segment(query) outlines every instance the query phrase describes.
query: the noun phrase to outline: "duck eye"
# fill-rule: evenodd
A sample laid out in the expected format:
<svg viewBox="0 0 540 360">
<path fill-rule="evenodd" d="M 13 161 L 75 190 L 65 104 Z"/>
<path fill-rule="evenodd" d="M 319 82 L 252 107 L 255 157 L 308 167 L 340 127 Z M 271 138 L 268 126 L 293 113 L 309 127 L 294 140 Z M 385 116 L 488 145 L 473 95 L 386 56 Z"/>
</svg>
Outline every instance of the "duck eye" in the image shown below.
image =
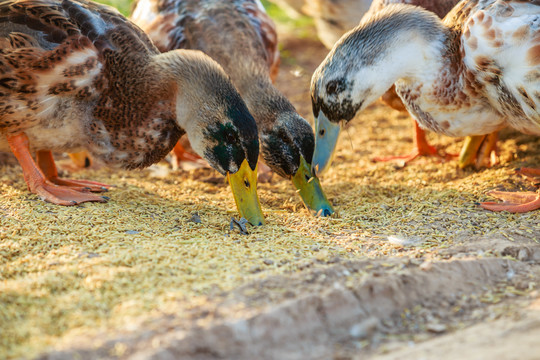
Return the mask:
<svg viewBox="0 0 540 360">
<path fill-rule="evenodd" d="M 308 183 L 309 182 L 311 178 L 312 177 L 307 174 L 305 174 L 305 179 Z"/>
<path fill-rule="evenodd" d="M 237 139 L 236 134 L 232 131 L 228 130 L 230 131 L 226 131 L 224 135 L 226 142 L 231 143 L 233 143 L 237 141 Z"/>
<path fill-rule="evenodd" d="M 325 129 L 321 129 L 319 132 L 320 137 L 321 136 L 324 136 L 325 134 Z"/>
<path fill-rule="evenodd" d="M 328 95 L 331 95 L 336 94 L 342 92 L 345 88 L 345 83 L 343 79 L 338 79 L 330 81 L 329 81 L 327 85 L 326 86 L 326 91 Z"/>
<path fill-rule="evenodd" d="M 246 178 L 244 178 L 244 185 L 247 187 L 245 188 L 249 188 L 250 187 L 250 183 L 248 179 Z"/>
</svg>

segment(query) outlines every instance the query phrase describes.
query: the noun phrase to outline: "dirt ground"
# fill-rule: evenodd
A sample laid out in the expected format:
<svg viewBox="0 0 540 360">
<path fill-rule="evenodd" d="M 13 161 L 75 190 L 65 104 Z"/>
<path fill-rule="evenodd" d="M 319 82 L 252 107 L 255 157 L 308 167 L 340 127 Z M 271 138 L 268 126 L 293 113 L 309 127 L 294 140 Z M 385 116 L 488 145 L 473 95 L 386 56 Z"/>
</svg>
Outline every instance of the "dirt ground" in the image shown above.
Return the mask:
<svg viewBox="0 0 540 360">
<path fill-rule="evenodd" d="M 419 159 L 408 165 L 371 162 L 372 157 L 407 152 L 411 146 L 411 124 L 408 117 L 377 102 L 349 125 L 341 140 L 332 169 L 321 181 L 339 214 L 331 218 L 314 218 L 303 208 L 289 181 L 274 176 L 269 183 L 260 184 L 260 199 L 269 224 L 243 235 L 228 226 L 235 207 L 226 182 L 213 170 L 170 171 L 165 164 L 141 172 L 112 172 L 105 169 L 78 172 L 68 175 L 116 184 L 108 204 L 85 204 L 76 208 L 60 208 L 44 203 L 27 193 L 19 168 L 7 157 L 0 173 L 0 358 L 83 359 L 105 358 L 146 359 L 540 359 L 540 292 L 540 211 L 524 214 L 492 213 L 478 208 L 475 202 L 488 199 L 484 194 L 489 189 L 535 190 L 535 186 L 513 174 L 515 167 L 540 165 L 540 139 L 510 131 L 503 131 L 500 144 L 501 165 L 479 171 L 458 169 L 455 161 L 442 162 L 432 158 Z M 284 57 L 277 85 L 293 102 L 300 113 L 312 122 L 309 88 L 310 76 L 327 52 L 314 37 L 312 28 L 298 30 L 279 28 Z M 430 135 L 430 141 L 446 152 L 458 153 L 462 140 Z"/>
</svg>

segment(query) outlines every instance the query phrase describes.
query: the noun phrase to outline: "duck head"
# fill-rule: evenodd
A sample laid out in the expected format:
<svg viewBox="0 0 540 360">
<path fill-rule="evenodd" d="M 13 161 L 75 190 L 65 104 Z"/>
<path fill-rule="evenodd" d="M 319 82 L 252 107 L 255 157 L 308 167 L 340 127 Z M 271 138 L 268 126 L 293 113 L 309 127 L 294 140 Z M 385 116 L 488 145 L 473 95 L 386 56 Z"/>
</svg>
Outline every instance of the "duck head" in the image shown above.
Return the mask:
<svg viewBox="0 0 540 360">
<path fill-rule="evenodd" d="M 316 215 L 328 216 L 334 213 L 333 208 L 323 192 L 319 179 L 311 172 L 311 164 L 314 148 L 314 136 L 310 124 L 294 111 L 291 104 L 291 111 L 281 112 L 277 119 L 270 128 L 262 130 L 261 139 L 262 156 L 266 164 L 274 171 L 283 177 L 291 179 L 305 206 Z"/>
<path fill-rule="evenodd" d="M 422 71 L 425 64 L 422 60 L 433 56 L 442 45 L 444 34 L 440 20 L 433 14 L 413 6 L 401 5 L 390 5 L 383 10 L 364 17 L 359 25 L 344 35 L 337 43 L 313 74 L 311 85 L 311 94 L 312 106 L 315 119 L 315 150 L 312 165 L 315 174 L 321 174 L 329 168 L 342 127 L 383 94 L 398 80 L 406 81 Z"/>
<path fill-rule="evenodd" d="M 240 215 L 247 219 L 253 225 L 264 225 L 264 219 L 257 194 L 257 167 L 259 152 L 259 143 L 256 123 L 236 89 L 220 66 L 209 57 L 198 51 L 184 50 L 175 50 L 157 56 L 161 67 L 166 67 L 169 73 L 177 82 L 176 114 L 178 125 L 185 130 L 194 151 L 205 159 L 215 169 L 228 178 Z"/>
<path fill-rule="evenodd" d="M 383 83 L 377 80 L 378 70 L 365 65 L 360 64 L 351 58 L 354 54 L 348 54 L 351 45 L 342 39 L 318 68 L 312 77 L 311 92 L 312 108 L 315 120 L 315 148 L 312 165 L 313 172 L 318 175 L 324 173 L 329 168 L 333 158 L 341 129 L 362 110 L 377 99 L 390 87 L 392 83 Z"/>
</svg>

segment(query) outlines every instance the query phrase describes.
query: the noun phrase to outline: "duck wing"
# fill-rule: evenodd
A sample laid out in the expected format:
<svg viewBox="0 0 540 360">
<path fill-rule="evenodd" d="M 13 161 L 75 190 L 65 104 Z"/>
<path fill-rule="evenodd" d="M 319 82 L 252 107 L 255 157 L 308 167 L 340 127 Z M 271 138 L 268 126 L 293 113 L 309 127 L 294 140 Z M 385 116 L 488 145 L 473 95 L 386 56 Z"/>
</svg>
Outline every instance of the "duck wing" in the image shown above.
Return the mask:
<svg viewBox="0 0 540 360">
<path fill-rule="evenodd" d="M 84 130 L 79 130 L 80 139 L 74 143 L 60 137 L 52 142 L 51 149 L 70 147 L 85 146 L 96 156 L 110 164 L 117 164 L 129 168 L 146 166 L 158 160 L 168 152 L 180 135 L 180 131 L 175 124 L 174 107 L 171 102 L 174 94 L 148 64 L 151 56 L 160 53 L 144 32 L 111 7 L 83 0 L 7 0 L 0 3 L 0 130 L 10 133 L 17 133 L 33 127 L 51 127 L 56 120 L 55 128 L 66 128 L 72 122 L 84 121 Z M 81 116 L 68 118 L 57 114 L 69 114 L 75 103 L 83 104 Z M 152 144 L 147 134 L 153 130 L 160 134 Z M 156 119 L 161 119 L 159 124 L 152 123 Z"/>
<path fill-rule="evenodd" d="M 508 119 L 509 125 L 522 132 L 540 134 L 540 1 L 500 0 L 492 1 L 471 1 L 460 6 L 445 22 L 451 25 L 459 22 L 461 30 L 461 41 L 464 55 L 463 60 L 466 67 L 475 75 L 476 81 L 481 84 L 492 106 Z"/>
</svg>

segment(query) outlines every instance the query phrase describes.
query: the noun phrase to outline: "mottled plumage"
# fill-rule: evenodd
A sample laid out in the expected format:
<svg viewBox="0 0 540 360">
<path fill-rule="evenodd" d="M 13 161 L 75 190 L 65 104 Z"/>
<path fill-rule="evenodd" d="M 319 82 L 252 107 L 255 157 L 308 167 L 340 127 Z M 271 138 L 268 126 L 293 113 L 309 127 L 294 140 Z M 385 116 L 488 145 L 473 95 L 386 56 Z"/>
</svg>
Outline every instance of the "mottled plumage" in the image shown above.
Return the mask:
<svg viewBox="0 0 540 360">
<path fill-rule="evenodd" d="M 316 116 L 321 112 L 331 122 L 337 123 L 343 120 L 343 108 L 354 112 L 361 111 L 394 84 L 407 109 L 424 128 L 451 136 L 481 135 L 495 131 L 505 126 L 511 126 L 520 131 L 540 135 L 540 48 L 540 1 L 496 0 L 463 0 L 442 21 L 433 14 L 419 8 L 405 5 L 392 5 L 364 19 L 360 25 L 341 39 L 316 71 L 312 80 L 312 98 Z"/>
<path fill-rule="evenodd" d="M 234 0 L 230 1 L 210 0 L 138 0 L 134 7 L 131 18 L 147 32 L 161 51 L 181 48 L 202 50 L 222 65 L 241 94 L 258 125 L 263 161 L 274 171 L 285 178 L 293 178 L 302 166 L 302 157 L 309 165 L 313 156 L 314 142 L 313 132 L 309 123 L 298 114 L 293 106 L 271 83 L 277 72 L 279 61 L 279 54 L 277 50 L 277 37 L 274 25 L 258 0 Z M 309 170 L 308 179 L 301 179 L 304 183 L 312 177 Z M 324 204 L 325 210 L 332 207 L 328 204 Z M 309 183 L 318 184 L 318 179 Z"/>
</svg>

